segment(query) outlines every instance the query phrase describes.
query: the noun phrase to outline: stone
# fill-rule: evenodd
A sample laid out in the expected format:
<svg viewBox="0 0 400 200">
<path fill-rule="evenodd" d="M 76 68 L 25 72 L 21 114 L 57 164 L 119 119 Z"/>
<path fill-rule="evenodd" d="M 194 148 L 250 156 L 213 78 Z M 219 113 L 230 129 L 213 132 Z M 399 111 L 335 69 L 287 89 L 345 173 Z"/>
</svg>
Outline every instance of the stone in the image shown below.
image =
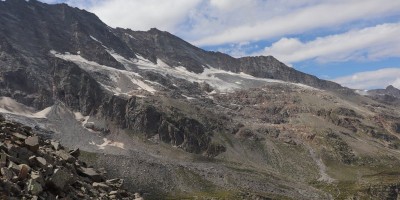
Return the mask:
<svg viewBox="0 0 400 200">
<path fill-rule="evenodd" d="M 4 190 L 14 194 L 20 194 L 21 192 L 21 187 L 18 185 L 12 182 L 8 181 L 4 181 L 2 184 L 2 187 Z"/>
<path fill-rule="evenodd" d="M 16 132 L 15 132 L 11 134 L 13 135 L 11 136 L 13 136 L 15 140 L 23 140 L 27 139 L 27 136 L 24 135 L 20 133 Z"/>
<path fill-rule="evenodd" d="M 5 167 L 7 163 L 7 155 L 4 153 L 0 153 L 0 167 Z"/>
<path fill-rule="evenodd" d="M 107 184 L 115 188 L 119 188 L 122 187 L 122 186 L 124 182 L 124 180 L 122 179 L 110 179 L 106 181 Z"/>
<path fill-rule="evenodd" d="M 8 148 L 7 148 L 6 144 L 5 144 L 2 142 L 0 142 L 0 150 L 3 150 L 4 152 L 8 152 Z"/>
<path fill-rule="evenodd" d="M 10 169 L 9 169 L 5 167 L 2 167 L 0 170 L 2 177 L 7 180 L 11 180 L 14 176 L 13 170 L 12 172 Z"/>
<path fill-rule="evenodd" d="M 42 157 L 36 157 L 36 162 L 39 167 L 43 168 L 47 167 L 47 163 L 46 159 L 45 159 Z"/>
<path fill-rule="evenodd" d="M 141 195 L 139 193 L 135 193 L 134 196 L 135 196 L 135 200 L 144 200 L 142 196 L 141 198 Z"/>
<path fill-rule="evenodd" d="M 91 185 L 95 188 L 100 188 L 106 191 L 110 191 L 111 189 L 109 186 L 104 183 L 96 182 L 95 182 Z"/>
<path fill-rule="evenodd" d="M 37 195 L 41 193 L 43 190 L 43 188 L 41 184 L 31 179 L 28 181 L 27 188 L 28 192 L 33 195 Z"/>
<path fill-rule="evenodd" d="M 39 140 L 38 136 L 30 136 L 32 137 L 27 137 L 29 138 L 25 139 L 25 144 L 29 150 L 34 151 L 32 152 L 37 152 L 37 151 L 39 148 Z"/>
<path fill-rule="evenodd" d="M 10 146 L 8 153 L 10 156 L 10 160 L 19 164 L 29 164 L 29 158 L 34 155 L 33 152 L 32 152 L 27 149 L 23 147 L 20 147 L 12 145 L 13 146 Z"/>
<path fill-rule="evenodd" d="M 55 155 L 59 156 L 62 160 L 64 160 L 70 163 L 74 163 L 76 160 L 75 158 L 63 150 L 58 150 L 60 151 L 56 151 L 55 154 Z"/>
<path fill-rule="evenodd" d="M 13 162 L 11 161 L 10 161 L 8 166 L 8 170 L 9 169 L 15 172 L 15 173 L 19 173 L 20 169 L 20 166 L 19 166 Z"/>
<path fill-rule="evenodd" d="M 43 176 L 41 172 L 39 171 L 33 171 L 35 172 L 31 172 L 31 179 L 41 184 L 42 185 L 44 185 L 45 184 Z"/>
<path fill-rule="evenodd" d="M 84 176 L 88 177 L 94 181 L 97 182 L 101 182 L 103 179 L 103 177 L 92 168 L 86 168 L 82 167 L 78 169 L 78 173 L 79 172 Z"/>
<path fill-rule="evenodd" d="M 56 188 L 54 189 L 62 190 L 73 180 L 72 177 L 72 176 L 66 169 L 62 168 L 57 168 L 59 169 L 55 169 L 53 175 L 49 178 L 48 183 L 51 187 Z"/>
<path fill-rule="evenodd" d="M 78 148 L 74 150 L 71 150 L 69 153 L 69 154 L 74 157 L 76 158 L 80 156 L 80 149 Z"/>
<path fill-rule="evenodd" d="M 29 173 L 31 169 L 28 165 L 24 164 L 21 164 L 20 166 L 19 164 L 20 170 L 18 174 L 18 178 L 21 180 L 25 180 L 28 176 Z"/>
<path fill-rule="evenodd" d="M 59 142 L 53 141 L 51 141 L 51 144 L 54 149 L 55 151 L 56 149 L 56 151 L 61 149 L 62 147 Z"/>
</svg>

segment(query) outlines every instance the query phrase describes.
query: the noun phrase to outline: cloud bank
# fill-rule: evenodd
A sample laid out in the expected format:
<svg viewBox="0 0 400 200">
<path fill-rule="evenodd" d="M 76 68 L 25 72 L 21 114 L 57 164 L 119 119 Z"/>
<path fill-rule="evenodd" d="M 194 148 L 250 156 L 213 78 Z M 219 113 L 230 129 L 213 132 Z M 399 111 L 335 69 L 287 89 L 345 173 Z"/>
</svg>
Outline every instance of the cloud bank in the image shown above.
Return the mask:
<svg viewBox="0 0 400 200">
<path fill-rule="evenodd" d="M 393 23 L 391 24 L 383 24 L 358 30 L 354 30 L 341 34 L 331 35 L 324 37 L 317 38 L 311 41 L 303 42 L 296 38 L 283 38 L 264 49 L 264 51 L 255 54 L 273 55 L 282 61 L 290 63 L 313 59 L 322 62 L 333 62 L 353 60 L 373 60 L 390 57 L 400 56 L 400 28 L 400 23 Z"/>
<path fill-rule="evenodd" d="M 371 71 L 356 73 L 350 76 L 340 77 L 332 80 L 344 86 L 355 89 L 377 89 L 384 88 L 389 85 L 393 85 L 395 87 L 400 88 L 400 68 L 385 68 L 374 71 Z"/>
</svg>

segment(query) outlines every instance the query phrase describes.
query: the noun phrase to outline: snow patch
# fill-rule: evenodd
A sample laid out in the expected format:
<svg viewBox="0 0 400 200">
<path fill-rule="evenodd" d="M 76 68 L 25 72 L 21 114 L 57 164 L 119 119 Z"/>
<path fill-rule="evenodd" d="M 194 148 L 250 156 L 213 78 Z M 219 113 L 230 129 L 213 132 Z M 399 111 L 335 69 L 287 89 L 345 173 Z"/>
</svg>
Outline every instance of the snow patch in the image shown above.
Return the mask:
<svg viewBox="0 0 400 200">
<path fill-rule="evenodd" d="M 356 93 L 360 95 L 364 96 L 368 95 L 368 90 L 355 90 Z"/>
<path fill-rule="evenodd" d="M 75 118 L 77 121 L 81 122 L 81 123 L 84 128 L 85 124 L 87 124 L 90 117 L 91 116 L 83 116 L 82 113 L 78 112 L 74 112 Z"/>
<path fill-rule="evenodd" d="M 97 144 L 93 141 L 89 143 L 89 144 L 97 146 L 99 149 L 103 150 L 108 146 L 115 147 L 123 149 L 125 149 L 124 146 L 125 146 L 124 143 L 118 142 L 116 142 L 112 140 L 106 139 L 108 138 L 103 138 L 103 141 L 105 141 L 101 144 Z"/>
<path fill-rule="evenodd" d="M 191 100 L 195 99 L 195 98 L 187 96 L 182 94 L 182 96 L 189 100 Z"/>
<path fill-rule="evenodd" d="M 101 44 L 103 43 L 96 38 L 91 35 L 90 34 L 90 38 L 99 43 Z"/>
<path fill-rule="evenodd" d="M 138 59 L 134 60 L 131 64 L 136 65 L 139 69 L 146 70 L 151 70 L 164 75 L 170 75 L 177 78 L 181 78 L 193 82 L 199 82 L 197 83 L 205 82 L 209 84 L 219 92 L 230 92 L 236 89 L 243 89 L 252 87 L 261 86 L 268 83 L 275 83 L 290 84 L 298 86 L 303 88 L 310 89 L 315 89 L 315 88 L 301 84 L 287 82 L 279 80 L 262 78 L 258 78 L 248 74 L 242 72 L 240 73 L 236 73 L 219 69 L 214 68 L 210 66 L 202 66 L 205 68 L 201 74 L 198 74 L 188 71 L 185 67 L 181 66 L 171 67 L 161 60 L 157 58 L 157 65 L 139 55 L 136 55 Z"/>
<path fill-rule="evenodd" d="M 0 97 L 0 113 L 11 114 L 28 117 L 29 118 L 46 118 L 49 112 L 51 111 L 52 107 L 48 107 L 43 110 L 39 111 L 37 111 L 33 108 L 27 106 L 18 102 L 11 98 L 7 97 Z"/>
<path fill-rule="evenodd" d="M 81 68 L 86 71 L 90 73 L 101 74 L 106 75 L 110 79 L 111 83 L 105 83 L 105 80 L 100 80 L 99 83 L 107 90 L 117 95 L 128 95 L 135 90 L 133 89 L 126 89 L 126 91 L 122 91 L 121 87 L 126 87 L 127 83 L 123 81 L 128 80 L 132 84 L 140 88 L 138 90 L 144 90 L 152 94 L 153 94 L 157 91 L 152 87 L 141 80 L 139 80 L 143 78 L 139 74 L 131 71 L 117 69 L 103 65 L 97 63 L 92 61 L 87 60 L 79 55 L 65 54 L 61 54 L 51 49 L 50 53 L 59 58 L 69 61 L 73 62 Z M 113 57 L 118 59 L 116 60 L 120 60 L 124 59 L 125 62 L 132 62 L 113 52 L 109 51 Z M 122 78 L 124 79 L 121 83 Z"/>
</svg>

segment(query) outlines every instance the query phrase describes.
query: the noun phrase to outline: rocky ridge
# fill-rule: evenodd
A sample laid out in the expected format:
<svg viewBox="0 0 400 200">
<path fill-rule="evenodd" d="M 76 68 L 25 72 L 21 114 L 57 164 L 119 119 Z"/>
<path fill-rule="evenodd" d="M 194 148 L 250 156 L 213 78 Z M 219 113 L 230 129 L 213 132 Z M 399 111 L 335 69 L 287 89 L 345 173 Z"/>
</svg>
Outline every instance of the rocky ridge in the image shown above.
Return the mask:
<svg viewBox="0 0 400 200">
<path fill-rule="evenodd" d="M 32 132 L 32 128 L 14 122 L 6 121 L 0 114 L 0 165 L 1 169 L 0 186 L 0 198 L 5 199 L 94 199 L 142 199 L 138 192 L 134 195 L 126 191 L 122 188 L 124 181 L 123 179 L 106 179 L 106 172 L 103 170 L 97 170 L 87 165 L 86 163 L 79 160 L 80 150 L 77 149 L 69 151 L 58 142 L 53 140 L 45 139 L 38 135 Z"/>
</svg>

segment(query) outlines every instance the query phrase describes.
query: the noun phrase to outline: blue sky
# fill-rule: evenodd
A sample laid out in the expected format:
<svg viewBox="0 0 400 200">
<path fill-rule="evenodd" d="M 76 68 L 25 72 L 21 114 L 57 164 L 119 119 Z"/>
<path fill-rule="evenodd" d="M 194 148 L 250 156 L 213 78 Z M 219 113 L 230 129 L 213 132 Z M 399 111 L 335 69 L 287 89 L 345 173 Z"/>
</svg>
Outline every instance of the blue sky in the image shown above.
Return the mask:
<svg viewBox="0 0 400 200">
<path fill-rule="evenodd" d="M 272 55 L 288 65 L 306 73 L 312 74 L 324 79 L 333 80 L 351 88 L 362 89 L 383 88 L 390 84 L 400 89 L 400 0 L 240 0 L 113 0 L 41 0 L 48 3 L 56 3 L 65 2 L 72 6 L 82 8 L 95 13 L 106 23 L 112 27 L 118 27 L 129 28 L 133 30 L 147 30 L 153 27 L 173 33 L 197 46 L 207 50 L 224 52 L 236 57 L 247 56 Z"/>
</svg>

